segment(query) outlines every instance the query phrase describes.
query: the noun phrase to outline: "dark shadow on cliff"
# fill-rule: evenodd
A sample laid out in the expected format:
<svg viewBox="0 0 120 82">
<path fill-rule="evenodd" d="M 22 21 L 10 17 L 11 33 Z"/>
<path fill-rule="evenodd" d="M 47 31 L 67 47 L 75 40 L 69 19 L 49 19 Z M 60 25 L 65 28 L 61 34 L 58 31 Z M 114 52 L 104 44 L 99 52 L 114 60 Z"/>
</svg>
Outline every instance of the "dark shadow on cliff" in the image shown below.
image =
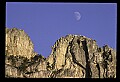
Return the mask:
<svg viewBox="0 0 120 82">
<path fill-rule="evenodd" d="M 81 67 L 85 70 L 87 69 L 76 60 L 75 55 L 70 47 L 70 51 L 70 52 L 72 56 L 73 62 L 80 66 Z M 72 47 L 72 40 L 69 44 L 69 46 Z"/>
<path fill-rule="evenodd" d="M 92 76 L 90 65 L 90 62 L 88 61 L 89 59 L 89 55 L 87 45 L 86 39 L 85 41 L 82 41 L 83 49 L 85 51 L 86 63 L 86 73 L 85 78 L 91 78 Z"/>
</svg>

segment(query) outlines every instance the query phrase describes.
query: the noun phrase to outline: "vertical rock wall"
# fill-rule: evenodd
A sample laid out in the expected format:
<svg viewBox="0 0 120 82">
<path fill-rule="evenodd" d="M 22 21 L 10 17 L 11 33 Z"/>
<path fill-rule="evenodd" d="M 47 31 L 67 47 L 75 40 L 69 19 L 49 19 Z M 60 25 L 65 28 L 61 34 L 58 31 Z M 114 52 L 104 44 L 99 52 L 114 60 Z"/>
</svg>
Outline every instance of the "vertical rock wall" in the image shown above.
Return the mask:
<svg viewBox="0 0 120 82">
<path fill-rule="evenodd" d="M 17 56 L 18 55 L 23 56 L 29 58 L 33 57 L 34 56 L 35 56 L 33 43 L 32 42 L 30 39 L 30 37 L 22 30 L 18 30 L 20 29 L 14 28 L 10 29 L 6 28 L 6 54 L 8 55 L 12 55 Z"/>
<path fill-rule="evenodd" d="M 72 35 L 70 34 L 60 38 L 61 39 L 58 39 L 52 47 L 52 51 L 48 58 L 44 58 L 43 56 L 39 55 L 38 56 L 36 52 L 34 52 L 33 44 L 28 35 L 22 30 L 20 30 L 16 28 L 10 29 L 6 28 L 6 44 L 5 67 L 5 77 L 10 78 L 10 77 L 19 78 L 116 78 L 116 51 L 111 48 L 107 45 L 102 46 L 104 47 L 99 47 L 96 42 L 96 41 L 81 35 Z"/>
</svg>

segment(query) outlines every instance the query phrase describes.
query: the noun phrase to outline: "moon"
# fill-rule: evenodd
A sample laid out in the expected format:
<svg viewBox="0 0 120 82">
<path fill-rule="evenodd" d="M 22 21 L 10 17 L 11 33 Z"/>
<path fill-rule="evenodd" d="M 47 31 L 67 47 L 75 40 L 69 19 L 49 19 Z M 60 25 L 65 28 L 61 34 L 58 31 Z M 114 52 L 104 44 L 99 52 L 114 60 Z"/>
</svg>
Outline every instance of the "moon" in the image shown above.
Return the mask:
<svg viewBox="0 0 120 82">
<path fill-rule="evenodd" d="M 81 16 L 80 12 L 74 12 L 74 15 L 77 21 L 80 20 Z"/>
</svg>

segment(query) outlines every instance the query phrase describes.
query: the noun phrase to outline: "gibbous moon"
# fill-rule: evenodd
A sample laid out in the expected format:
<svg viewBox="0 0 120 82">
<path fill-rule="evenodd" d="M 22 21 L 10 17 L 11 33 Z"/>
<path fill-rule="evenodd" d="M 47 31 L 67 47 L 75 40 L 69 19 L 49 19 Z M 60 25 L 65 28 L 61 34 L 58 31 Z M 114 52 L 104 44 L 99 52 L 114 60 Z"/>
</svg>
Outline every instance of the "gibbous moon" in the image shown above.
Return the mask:
<svg viewBox="0 0 120 82">
<path fill-rule="evenodd" d="M 74 12 L 74 13 L 76 20 L 80 20 L 81 16 L 82 15 L 78 12 Z"/>
</svg>

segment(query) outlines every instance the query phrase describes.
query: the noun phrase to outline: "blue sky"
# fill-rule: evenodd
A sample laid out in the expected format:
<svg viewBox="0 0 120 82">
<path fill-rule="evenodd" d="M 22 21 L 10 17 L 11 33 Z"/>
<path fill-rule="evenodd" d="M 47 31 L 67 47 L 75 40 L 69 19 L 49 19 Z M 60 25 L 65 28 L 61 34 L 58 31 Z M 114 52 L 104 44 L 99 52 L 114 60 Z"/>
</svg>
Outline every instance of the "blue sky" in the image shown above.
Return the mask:
<svg viewBox="0 0 120 82">
<path fill-rule="evenodd" d="M 108 44 L 110 47 L 115 48 L 116 48 L 116 42 L 117 22 L 117 4 L 115 3 L 44 3 L 26 2 L 7 2 L 6 5 L 6 27 L 11 28 L 16 27 L 20 29 L 23 29 L 30 37 L 34 45 L 34 48 L 37 53 L 41 54 L 46 57 L 51 54 L 51 46 L 55 43 L 57 39 L 68 34 L 74 34 L 83 35 L 90 38 L 95 39 L 100 47 L 104 45 L 104 44 Z M 82 15 L 81 16 L 80 20 L 76 20 L 74 12 L 78 12 Z"/>
</svg>

